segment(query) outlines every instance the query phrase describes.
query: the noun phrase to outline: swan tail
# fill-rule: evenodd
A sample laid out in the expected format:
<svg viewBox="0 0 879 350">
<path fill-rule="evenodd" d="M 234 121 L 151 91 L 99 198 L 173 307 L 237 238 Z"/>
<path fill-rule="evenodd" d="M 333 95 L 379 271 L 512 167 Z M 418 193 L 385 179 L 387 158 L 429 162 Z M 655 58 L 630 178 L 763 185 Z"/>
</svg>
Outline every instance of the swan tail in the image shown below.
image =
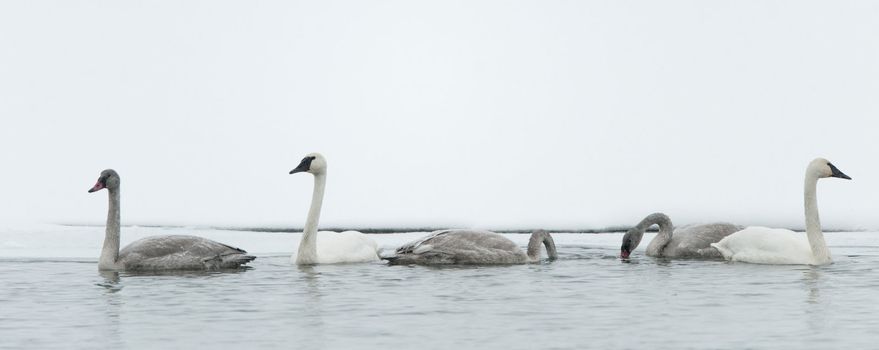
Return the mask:
<svg viewBox="0 0 879 350">
<path fill-rule="evenodd" d="M 390 253 L 388 253 L 388 249 L 378 249 L 376 253 L 379 258 L 379 259 L 384 260 L 392 261 L 399 258 L 396 254 L 396 250 L 394 250 Z"/>
<path fill-rule="evenodd" d="M 230 254 L 232 255 L 219 256 L 215 259 L 213 259 L 216 265 L 213 267 L 220 268 L 236 268 L 241 267 L 246 264 L 256 259 L 256 256 L 247 255 L 243 254 Z M 210 264 L 207 261 L 206 264 Z"/>
<path fill-rule="evenodd" d="M 730 260 L 731 258 L 734 254 L 735 253 L 723 245 L 719 243 L 721 243 L 722 242 L 718 242 L 716 243 L 711 243 L 710 246 L 716 249 L 720 252 L 724 259 Z"/>
</svg>

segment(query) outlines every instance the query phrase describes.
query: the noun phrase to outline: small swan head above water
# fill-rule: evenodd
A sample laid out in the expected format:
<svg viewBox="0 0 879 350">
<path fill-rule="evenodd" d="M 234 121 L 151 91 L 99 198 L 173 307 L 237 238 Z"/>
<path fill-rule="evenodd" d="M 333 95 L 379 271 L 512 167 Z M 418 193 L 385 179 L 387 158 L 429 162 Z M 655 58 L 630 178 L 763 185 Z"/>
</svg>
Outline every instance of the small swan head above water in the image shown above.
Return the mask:
<svg viewBox="0 0 879 350">
<path fill-rule="evenodd" d="M 851 180 L 851 177 L 845 174 L 827 160 L 823 158 L 817 158 L 811 162 L 808 167 L 808 172 L 812 174 L 817 178 L 823 178 L 834 177 Z"/>
<path fill-rule="evenodd" d="M 290 171 L 290 175 L 291 174 L 302 172 L 306 172 L 314 174 L 320 174 L 325 172 L 327 167 L 326 159 L 319 153 L 310 153 L 303 158 L 297 167 Z"/>
<path fill-rule="evenodd" d="M 120 183 L 120 179 L 118 174 L 115 170 L 111 169 L 107 169 L 102 171 L 96 183 L 88 192 L 90 193 L 98 191 L 105 188 L 109 190 L 115 190 L 119 188 Z"/>
</svg>

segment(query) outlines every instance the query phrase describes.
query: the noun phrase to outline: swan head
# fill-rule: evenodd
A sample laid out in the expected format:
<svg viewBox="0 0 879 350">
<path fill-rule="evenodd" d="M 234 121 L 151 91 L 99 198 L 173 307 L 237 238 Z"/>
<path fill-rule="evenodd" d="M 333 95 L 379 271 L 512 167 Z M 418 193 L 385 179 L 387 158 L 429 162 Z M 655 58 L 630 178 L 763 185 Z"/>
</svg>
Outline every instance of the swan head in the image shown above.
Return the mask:
<svg viewBox="0 0 879 350">
<path fill-rule="evenodd" d="M 811 162 L 808 168 L 808 172 L 812 175 L 818 178 L 823 178 L 834 177 L 838 178 L 851 180 L 851 177 L 845 174 L 830 162 L 823 158 L 817 158 Z"/>
<path fill-rule="evenodd" d="M 310 153 L 303 158 L 297 167 L 290 171 L 290 175 L 291 174 L 302 172 L 306 172 L 314 174 L 320 174 L 325 173 L 327 165 L 326 160 L 320 153 Z"/>
<path fill-rule="evenodd" d="M 666 214 L 659 212 L 648 215 L 635 226 L 629 229 L 623 237 L 620 257 L 623 259 L 627 259 L 632 251 L 638 246 L 643 237 L 644 232 L 651 226 L 655 225 L 659 225 L 660 233 L 661 235 L 664 231 L 669 238 L 674 225 Z M 651 246 L 654 244 L 651 241 Z"/>
<path fill-rule="evenodd" d="M 620 257 L 623 259 L 628 259 L 631 253 L 639 244 L 643 236 L 643 232 L 636 227 L 632 227 L 634 228 L 629 229 L 623 237 L 621 248 Z"/>
<path fill-rule="evenodd" d="M 118 189 L 120 184 L 120 179 L 118 174 L 115 170 L 111 169 L 107 169 L 102 171 L 96 183 L 88 192 L 90 193 L 98 191 L 105 188 L 112 191 Z"/>
</svg>

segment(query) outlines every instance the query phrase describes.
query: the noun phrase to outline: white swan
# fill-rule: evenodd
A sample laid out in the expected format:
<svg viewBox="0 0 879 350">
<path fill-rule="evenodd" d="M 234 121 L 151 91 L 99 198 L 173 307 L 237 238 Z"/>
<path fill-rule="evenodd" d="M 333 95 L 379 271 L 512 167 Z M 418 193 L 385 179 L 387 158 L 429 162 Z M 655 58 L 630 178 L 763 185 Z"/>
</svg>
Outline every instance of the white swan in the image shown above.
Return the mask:
<svg viewBox="0 0 879 350">
<path fill-rule="evenodd" d="M 640 242 L 646 229 L 655 224 L 659 225 L 659 232 L 649 244 L 646 251 L 646 255 L 654 257 L 706 259 L 723 259 L 721 253 L 710 245 L 733 233 L 743 229 L 744 227 L 727 223 L 719 223 L 691 225 L 674 230 L 670 218 L 662 213 L 653 213 L 644 218 L 639 224 L 629 230 L 623 237 L 620 256 L 625 259 L 629 257 L 630 253 L 636 249 Z"/>
<path fill-rule="evenodd" d="M 804 192 L 804 199 L 806 230 L 806 237 L 799 233 L 784 229 L 774 229 L 763 227 L 749 227 L 725 238 L 712 246 L 718 249 L 727 260 L 753 263 L 772 264 L 800 264 L 819 265 L 831 263 L 832 259 L 821 229 L 818 211 L 816 189 L 818 179 L 832 177 L 852 179 L 825 159 L 817 158 L 810 163 L 806 170 Z"/>
<path fill-rule="evenodd" d="M 246 255 L 246 251 L 197 236 L 179 235 L 154 236 L 141 239 L 131 243 L 120 251 L 120 178 L 116 171 L 108 169 L 101 172 L 98 182 L 87 192 L 91 193 L 106 188 L 109 193 L 109 206 L 105 238 L 99 262 L 99 270 L 153 271 L 160 270 L 207 270 L 239 267 L 255 259 L 255 257 Z"/>
<path fill-rule="evenodd" d="M 327 164 L 325 159 L 320 153 L 311 153 L 306 156 L 290 174 L 305 172 L 311 173 L 314 177 L 314 184 L 312 200 L 298 250 L 291 258 L 298 265 L 348 263 L 378 261 L 377 244 L 365 235 L 355 231 L 347 231 L 339 233 L 331 232 L 318 232 L 317 228 L 319 221 L 326 182 L 326 174 Z"/>
<path fill-rule="evenodd" d="M 538 262 L 540 257 L 540 244 L 544 245 L 550 259 L 557 259 L 556 247 L 550 234 L 542 230 L 535 231 L 531 235 L 527 249 L 527 253 L 522 251 L 513 241 L 499 234 L 488 231 L 462 230 L 442 230 L 434 232 L 423 238 L 407 244 L 396 250 L 396 256 L 386 258 L 392 264 L 416 264 L 429 265 L 452 264 L 518 264 Z"/>
</svg>

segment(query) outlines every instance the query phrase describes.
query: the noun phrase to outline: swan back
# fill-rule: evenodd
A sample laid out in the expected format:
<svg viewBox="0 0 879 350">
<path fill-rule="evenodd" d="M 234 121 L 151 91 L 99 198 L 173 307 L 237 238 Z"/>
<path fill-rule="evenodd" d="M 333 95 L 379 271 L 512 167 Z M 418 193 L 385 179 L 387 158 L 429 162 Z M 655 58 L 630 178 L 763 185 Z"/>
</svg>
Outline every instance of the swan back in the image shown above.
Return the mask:
<svg viewBox="0 0 879 350">
<path fill-rule="evenodd" d="M 711 245 L 719 251 L 726 260 L 762 264 L 816 264 L 810 245 L 804 234 L 785 229 L 778 229 L 754 226 L 745 228 Z"/>
<path fill-rule="evenodd" d="M 722 259 L 723 257 L 719 251 L 710 245 L 720 241 L 724 238 L 745 228 L 744 227 L 728 223 L 709 223 L 711 224 L 688 225 L 675 230 L 671 240 L 665 247 L 662 252 L 662 257 L 677 258 L 708 259 Z"/>
<path fill-rule="evenodd" d="M 320 264 L 353 263 L 379 261 L 380 259 L 377 253 L 378 246 L 374 240 L 360 232 L 354 231 L 335 232 L 329 231 L 321 231 L 317 233 L 316 250 L 317 254 L 316 259 L 313 263 Z M 291 260 L 296 264 L 298 252 L 292 255 Z"/>
<path fill-rule="evenodd" d="M 119 263 L 125 271 L 188 270 L 209 270 L 231 268 L 236 268 L 256 258 L 248 255 L 244 250 L 200 237 L 185 235 L 170 235 L 147 237 L 133 242 L 119 252 Z"/>
<path fill-rule="evenodd" d="M 423 238 L 402 246 L 396 250 L 396 256 L 388 260 L 393 264 L 423 264 L 427 265 L 444 264 L 512 264 L 525 263 L 529 261 L 528 256 L 514 242 L 503 236 L 494 232 L 477 230 L 443 230 L 434 232 Z"/>
</svg>

